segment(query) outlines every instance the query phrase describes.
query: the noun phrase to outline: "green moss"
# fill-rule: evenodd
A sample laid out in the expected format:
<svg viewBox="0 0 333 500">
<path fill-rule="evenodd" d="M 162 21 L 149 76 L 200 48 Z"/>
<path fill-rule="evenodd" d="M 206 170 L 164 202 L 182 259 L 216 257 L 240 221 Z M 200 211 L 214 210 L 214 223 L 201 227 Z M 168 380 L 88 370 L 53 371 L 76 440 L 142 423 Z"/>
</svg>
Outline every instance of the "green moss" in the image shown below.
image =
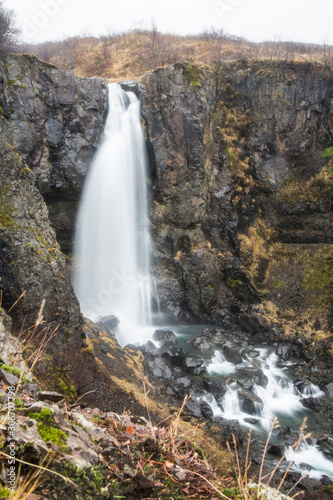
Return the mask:
<svg viewBox="0 0 333 500">
<path fill-rule="evenodd" d="M 65 445 L 68 436 L 65 432 L 58 428 L 58 425 L 54 422 L 53 414 L 49 408 L 43 408 L 41 413 L 29 413 L 29 417 L 33 419 L 37 422 L 37 428 L 38 432 L 42 439 L 46 442 L 50 441 L 55 444 L 62 447 Z"/>
<path fill-rule="evenodd" d="M 317 306 L 321 306 L 325 308 L 329 308 L 333 302 L 333 248 L 327 246 L 317 251 L 309 260 L 305 269 L 303 283 L 310 296 L 311 302 Z"/>
<path fill-rule="evenodd" d="M 184 69 L 184 74 L 190 85 L 191 84 L 197 90 L 201 88 L 201 81 L 203 77 L 202 70 L 197 66 L 189 64 L 187 64 Z"/>
<path fill-rule="evenodd" d="M 12 208 L 11 204 L 8 200 L 7 195 L 7 189 L 3 187 L 0 186 L 0 227 L 4 228 L 5 229 L 13 229 L 17 226 L 13 220 L 12 215 Z"/>
<path fill-rule="evenodd" d="M 100 424 L 101 420 L 101 416 L 100 415 L 96 413 L 97 414 L 94 414 L 92 418 L 93 418 L 93 420 L 96 424 Z"/>
<path fill-rule="evenodd" d="M 333 146 L 329 147 L 323 150 L 323 153 L 321 154 L 321 158 L 325 159 L 328 158 L 333 158 Z"/>
<path fill-rule="evenodd" d="M 332 499 L 333 497 L 333 486 L 331 485 L 327 486 L 326 486 L 323 488 L 325 492 L 329 494 Z"/>
<path fill-rule="evenodd" d="M 227 489 L 223 489 L 222 493 L 228 497 L 231 498 L 238 497 L 240 495 L 240 491 L 239 488 L 225 488 Z"/>
<path fill-rule="evenodd" d="M 38 423 L 37 428 L 39 434 L 44 441 L 47 442 L 51 441 L 53 443 L 60 446 L 64 445 L 67 440 L 67 434 L 63 431 L 59 429 L 57 429 L 41 423 Z"/>
<path fill-rule="evenodd" d="M 284 288 L 288 285 L 287 284 L 285 281 L 280 279 L 276 279 L 273 284 L 274 288 L 279 289 Z"/>
<path fill-rule="evenodd" d="M 12 494 L 12 492 L 6 488 L 4 488 L 0 487 L 0 496 L 1 500 L 3 498 L 10 498 L 10 497 Z"/>
<path fill-rule="evenodd" d="M 2 364 L 1 367 L 3 369 L 9 373 L 19 378 L 21 378 L 21 381 L 24 383 L 30 383 L 31 381 L 23 374 L 22 370 L 19 369 L 15 367 L 4 364 Z"/>
<path fill-rule="evenodd" d="M 46 482 L 43 483 L 43 490 L 48 490 L 57 493 L 60 498 L 77 498 L 77 492 L 79 487 L 80 493 L 79 497 L 88 500 L 98 498 L 102 499 L 117 498 L 117 495 L 122 495 L 123 489 L 123 485 L 121 481 L 114 481 L 109 486 L 107 492 L 103 490 L 109 482 L 107 478 L 108 468 L 101 466 L 90 467 L 85 469 L 80 469 L 73 463 L 69 461 L 52 461 L 50 468 L 55 471 L 74 482 L 76 486 L 73 489 L 73 486 L 59 478 L 51 475 Z M 125 495 L 123 498 L 127 498 Z"/>
</svg>

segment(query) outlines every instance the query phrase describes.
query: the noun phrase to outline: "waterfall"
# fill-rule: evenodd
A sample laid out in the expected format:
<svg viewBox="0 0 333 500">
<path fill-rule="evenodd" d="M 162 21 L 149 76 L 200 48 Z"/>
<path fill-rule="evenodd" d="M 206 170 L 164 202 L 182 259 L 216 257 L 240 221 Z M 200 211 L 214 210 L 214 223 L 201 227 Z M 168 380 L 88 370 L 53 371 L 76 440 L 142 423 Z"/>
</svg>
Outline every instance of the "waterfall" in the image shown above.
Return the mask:
<svg viewBox="0 0 333 500">
<path fill-rule="evenodd" d="M 117 335 L 118 341 L 123 345 L 140 340 L 140 336 L 150 322 L 151 315 L 150 240 L 147 199 L 147 165 L 144 139 L 141 124 L 140 103 L 134 93 L 124 91 L 118 84 L 109 84 L 109 110 L 105 128 L 105 138 L 96 155 L 86 180 L 78 215 L 74 246 L 75 268 L 73 275 L 73 286 L 79 301 L 83 315 L 95 322 L 106 316 L 114 314 L 120 322 Z"/>
</svg>

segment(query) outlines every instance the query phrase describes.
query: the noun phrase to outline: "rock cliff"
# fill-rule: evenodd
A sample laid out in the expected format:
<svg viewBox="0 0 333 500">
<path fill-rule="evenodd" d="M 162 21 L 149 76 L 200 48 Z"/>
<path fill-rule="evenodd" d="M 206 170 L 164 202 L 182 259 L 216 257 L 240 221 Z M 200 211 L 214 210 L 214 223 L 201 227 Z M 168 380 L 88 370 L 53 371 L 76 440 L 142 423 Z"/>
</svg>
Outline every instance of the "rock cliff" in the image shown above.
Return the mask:
<svg viewBox="0 0 333 500">
<path fill-rule="evenodd" d="M 29 55 L 7 57 L 0 65 L 0 104 L 5 118 L 11 122 L 13 139 L 20 153 L 34 173 L 37 185 L 47 201 L 53 226 L 56 230 L 59 242 L 64 251 L 70 253 L 77 205 L 85 176 L 99 142 L 107 109 L 107 84 L 105 80 L 93 78 L 89 79 L 80 78 L 69 72 L 64 72 Z"/>
<path fill-rule="evenodd" d="M 323 150 L 332 144 L 332 73 L 312 65 L 265 62 L 249 64 L 245 61 L 222 65 L 216 73 L 187 63 L 159 69 L 144 76 L 142 101 L 153 161 L 153 225 L 156 256 L 156 273 L 163 305 L 179 320 L 194 320 L 227 325 L 232 320 L 245 314 L 247 305 L 258 301 L 262 292 L 287 309 L 295 294 L 303 295 L 302 282 L 306 266 L 317 252 L 317 245 L 332 243 L 332 173 L 321 157 Z M 284 304 L 278 297 L 283 291 L 288 300 Z M 295 252 L 299 254 L 299 264 L 295 262 Z"/>
</svg>

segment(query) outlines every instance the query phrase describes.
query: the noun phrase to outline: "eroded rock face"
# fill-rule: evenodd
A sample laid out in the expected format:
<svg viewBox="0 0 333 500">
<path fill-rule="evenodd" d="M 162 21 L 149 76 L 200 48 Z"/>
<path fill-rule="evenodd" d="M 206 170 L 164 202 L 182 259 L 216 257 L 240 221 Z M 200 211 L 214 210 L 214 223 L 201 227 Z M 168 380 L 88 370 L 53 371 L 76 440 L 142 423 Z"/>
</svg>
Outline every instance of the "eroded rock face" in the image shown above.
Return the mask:
<svg viewBox="0 0 333 500">
<path fill-rule="evenodd" d="M 50 217 L 62 248 L 66 253 L 70 253 L 78 203 L 84 180 L 101 137 L 105 115 L 107 110 L 107 81 L 95 78 L 79 78 L 71 72 L 64 72 L 51 65 L 42 62 L 31 55 L 9 56 L 5 62 L 0 62 L 0 103 L 5 118 L 11 122 L 13 139 L 19 151 L 29 167 L 35 173 L 35 181 L 39 189 L 44 195 L 50 210 Z"/>
<path fill-rule="evenodd" d="M 0 272 L 4 307 L 8 310 L 20 296 L 24 293 L 15 310 L 16 323 L 25 320 L 27 328 L 37 321 L 38 312 L 43 302 L 43 316 L 46 322 L 51 323 L 57 322 L 72 331 L 78 330 L 81 321 L 79 306 L 71 286 L 66 264 L 49 221 L 47 209 L 42 196 L 34 184 L 35 177 L 15 148 L 11 132 L 13 128 L 3 118 L 0 123 L 0 155 L 1 159 L 0 180 L 1 201 L 0 212 Z"/>
<path fill-rule="evenodd" d="M 195 320 L 228 326 L 236 316 L 244 316 L 244 304 L 252 304 L 260 300 L 246 269 L 247 263 L 240 251 L 240 234 L 247 235 L 247 230 L 257 222 L 268 228 L 281 243 L 328 243 L 332 241 L 333 228 L 331 214 L 332 200 L 325 195 L 319 202 L 290 200 L 283 193 L 285 187 L 296 174 L 304 182 L 321 169 L 323 163 L 319 155 L 332 141 L 332 77 L 322 69 L 302 64 L 277 64 L 237 62 L 222 66 L 219 72 L 214 74 L 204 69 L 186 64 L 178 64 L 157 70 L 143 77 L 142 102 L 153 163 L 153 220 L 157 279 L 162 306 L 168 309 L 179 321 Z M 269 261 L 262 259 L 257 272 L 257 280 L 263 280 Z M 260 232 L 260 224 L 255 231 Z"/>
<path fill-rule="evenodd" d="M 10 57 L 0 66 L 1 80 L 1 96 L 0 103 L 6 118 L 10 120 L 13 126 L 13 138 L 20 152 L 36 175 L 36 181 L 41 192 L 47 192 L 54 188 L 71 191 L 80 191 L 94 153 L 98 145 L 103 126 L 103 120 L 107 107 L 107 81 L 95 78 L 90 79 L 77 77 L 72 72 L 64 72 L 31 56 L 23 55 Z"/>
</svg>

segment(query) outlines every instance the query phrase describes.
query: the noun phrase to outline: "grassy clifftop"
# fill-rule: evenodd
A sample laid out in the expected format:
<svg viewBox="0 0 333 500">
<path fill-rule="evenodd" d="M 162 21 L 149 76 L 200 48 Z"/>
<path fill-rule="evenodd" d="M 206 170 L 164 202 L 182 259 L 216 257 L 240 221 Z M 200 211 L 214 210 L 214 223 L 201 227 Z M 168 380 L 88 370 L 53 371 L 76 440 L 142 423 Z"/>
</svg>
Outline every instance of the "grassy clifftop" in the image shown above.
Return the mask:
<svg viewBox="0 0 333 500">
<path fill-rule="evenodd" d="M 25 52 L 32 52 L 43 60 L 53 64 L 62 69 L 72 69 L 77 75 L 89 77 L 96 76 L 107 78 L 112 81 L 119 81 L 133 78 L 138 79 L 147 72 L 159 67 L 185 60 L 191 63 L 215 67 L 222 61 L 246 58 L 252 60 L 317 62 L 331 68 L 333 63 L 333 47 L 325 45 L 306 44 L 291 42 L 273 42 L 253 43 L 241 38 L 227 35 L 222 31 L 210 31 L 198 35 L 184 36 L 159 33 L 155 28 L 151 30 L 139 30 L 123 33 L 110 33 L 98 38 L 89 36 L 78 36 L 66 39 L 60 42 L 47 42 L 38 45 L 22 47 Z"/>
</svg>

